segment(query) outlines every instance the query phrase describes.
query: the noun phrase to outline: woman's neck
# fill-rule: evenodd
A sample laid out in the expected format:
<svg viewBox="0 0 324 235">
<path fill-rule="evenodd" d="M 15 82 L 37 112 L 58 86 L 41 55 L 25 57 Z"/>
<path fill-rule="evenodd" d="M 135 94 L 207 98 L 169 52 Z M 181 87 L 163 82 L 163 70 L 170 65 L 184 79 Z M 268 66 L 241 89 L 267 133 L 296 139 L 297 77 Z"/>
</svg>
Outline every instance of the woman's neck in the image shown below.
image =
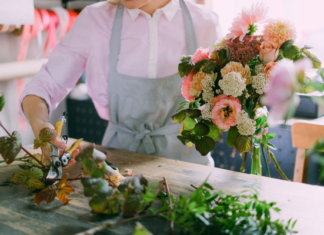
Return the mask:
<svg viewBox="0 0 324 235">
<path fill-rule="evenodd" d="M 165 6 L 171 1 L 173 0 L 152 0 L 143 6 L 138 9 L 140 9 L 152 16 L 153 16 L 153 14 L 156 10 Z"/>
</svg>

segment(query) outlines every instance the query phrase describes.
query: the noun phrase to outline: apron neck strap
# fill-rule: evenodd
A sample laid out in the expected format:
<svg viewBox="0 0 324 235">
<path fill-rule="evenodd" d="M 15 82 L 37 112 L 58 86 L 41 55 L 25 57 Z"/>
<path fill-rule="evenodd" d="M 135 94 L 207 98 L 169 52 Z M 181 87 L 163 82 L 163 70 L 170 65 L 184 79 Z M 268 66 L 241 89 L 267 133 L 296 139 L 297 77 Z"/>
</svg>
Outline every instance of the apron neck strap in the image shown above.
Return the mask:
<svg viewBox="0 0 324 235">
<path fill-rule="evenodd" d="M 110 43 L 110 54 L 109 59 L 110 67 L 110 71 L 116 71 L 117 69 L 118 58 L 120 50 L 121 38 L 122 26 L 123 22 L 124 6 L 119 2 L 115 16 L 112 29 Z M 188 49 L 190 55 L 192 55 L 196 52 L 197 46 L 195 32 L 190 12 L 187 5 L 184 0 L 179 0 L 182 11 L 183 18 L 185 30 Z"/>
</svg>

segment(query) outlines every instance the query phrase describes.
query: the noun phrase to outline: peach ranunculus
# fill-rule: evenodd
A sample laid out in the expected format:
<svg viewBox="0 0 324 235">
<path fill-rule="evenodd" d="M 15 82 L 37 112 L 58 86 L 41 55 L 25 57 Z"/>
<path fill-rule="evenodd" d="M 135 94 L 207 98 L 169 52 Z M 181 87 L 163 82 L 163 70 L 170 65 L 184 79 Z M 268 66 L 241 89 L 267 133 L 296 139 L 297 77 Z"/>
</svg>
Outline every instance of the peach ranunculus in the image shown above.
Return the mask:
<svg viewBox="0 0 324 235">
<path fill-rule="evenodd" d="M 210 55 L 210 48 L 205 48 L 205 49 L 201 47 L 199 48 L 198 48 L 195 54 L 191 57 L 191 61 L 194 63 L 196 63 L 200 61 L 205 59 L 209 59 L 210 58 L 209 53 Z"/>
<path fill-rule="evenodd" d="M 267 64 L 263 66 L 263 71 L 267 76 L 269 79 L 271 75 L 271 71 L 276 64 L 275 62 L 268 62 Z"/>
<path fill-rule="evenodd" d="M 236 126 L 237 124 L 236 116 L 241 110 L 241 105 L 239 99 L 235 98 L 232 96 L 227 97 L 226 95 L 222 94 L 220 95 L 219 95 L 213 99 L 213 107 L 211 113 L 212 117 L 211 119 L 214 124 L 220 128 L 224 130 L 229 130 L 231 126 Z"/>
<path fill-rule="evenodd" d="M 259 118 L 264 116 L 268 116 L 268 110 L 266 106 L 263 107 L 258 109 L 257 109 L 255 113 L 255 118 L 254 118 L 255 120 Z M 264 129 L 262 133 L 258 134 L 256 137 L 257 139 L 261 139 L 262 137 L 262 135 L 267 135 L 268 133 L 268 127 Z M 263 126 L 261 127 L 264 127 L 266 123 L 266 121 Z"/>
<path fill-rule="evenodd" d="M 194 97 L 190 95 L 190 90 L 193 78 L 193 74 L 191 72 L 189 75 L 184 77 L 181 90 L 182 92 L 183 97 L 188 101 L 190 102 L 194 102 Z"/>
<path fill-rule="evenodd" d="M 266 62 L 266 63 L 275 61 L 277 59 L 279 51 L 279 44 L 275 43 L 271 41 L 263 41 L 260 47 L 260 54 L 259 52 L 260 59 L 261 61 Z"/>
<path fill-rule="evenodd" d="M 203 86 L 202 81 L 207 77 L 205 76 L 210 76 L 210 74 L 204 73 L 201 67 L 200 71 L 193 75 L 193 77 L 191 85 L 189 92 L 190 96 L 197 97 L 200 95 L 203 89 Z"/>
</svg>

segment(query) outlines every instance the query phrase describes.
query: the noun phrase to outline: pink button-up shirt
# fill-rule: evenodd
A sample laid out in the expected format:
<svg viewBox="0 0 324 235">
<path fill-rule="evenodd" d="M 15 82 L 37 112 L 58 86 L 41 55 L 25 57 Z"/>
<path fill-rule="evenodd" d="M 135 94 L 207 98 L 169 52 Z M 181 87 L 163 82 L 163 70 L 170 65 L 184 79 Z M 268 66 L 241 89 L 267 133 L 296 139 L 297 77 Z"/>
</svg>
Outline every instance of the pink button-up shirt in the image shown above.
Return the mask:
<svg viewBox="0 0 324 235">
<path fill-rule="evenodd" d="M 81 12 L 72 28 L 62 41 L 58 44 L 50 55 L 48 63 L 44 65 L 39 73 L 27 85 L 20 98 L 20 104 L 26 95 L 37 95 L 46 101 L 51 112 L 58 105 L 75 85 L 85 69 L 88 92 L 94 103 L 100 117 L 109 120 L 108 108 L 109 50 L 111 33 L 115 14 L 117 7 L 106 2 L 101 2 L 87 7 Z M 119 60 L 117 67 L 118 73 L 139 77 L 156 79 L 177 73 L 178 65 L 182 56 L 188 54 L 183 18 L 178 0 L 172 0 L 166 6 L 156 11 L 152 17 L 139 9 L 125 9 L 123 17 L 123 24 Z M 187 1 L 194 25 L 198 47 L 210 47 L 222 35 L 217 14 L 204 6 L 195 4 Z M 20 114 L 27 121 L 21 109 Z"/>
</svg>

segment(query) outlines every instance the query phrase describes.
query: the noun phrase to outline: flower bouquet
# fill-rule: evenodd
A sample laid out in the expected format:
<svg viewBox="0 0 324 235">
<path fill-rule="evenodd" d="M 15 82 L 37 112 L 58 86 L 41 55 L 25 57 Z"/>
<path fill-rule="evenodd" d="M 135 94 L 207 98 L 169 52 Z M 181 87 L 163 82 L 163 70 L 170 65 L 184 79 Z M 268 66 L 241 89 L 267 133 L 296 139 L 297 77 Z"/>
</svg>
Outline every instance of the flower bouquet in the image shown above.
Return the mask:
<svg viewBox="0 0 324 235">
<path fill-rule="evenodd" d="M 180 104 L 179 112 L 172 117 L 177 123 L 183 123 L 178 139 L 184 144 L 190 147 L 194 146 L 202 155 L 206 155 L 213 150 L 222 133 L 228 131 L 227 143 L 229 147 L 233 147 L 240 152 L 243 160 L 241 172 L 244 172 L 248 152 L 252 158 L 252 166 L 251 173 L 261 175 L 261 154 L 263 157 L 268 176 L 270 176 L 268 162 L 272 160 L 283 178 L 288 180 L 280 168 L 272 151 L 277 148 L 269 142 L 277 134 L 268 132 L 268 124 L 273 116 L 287 118 L 293 114 L 293 110 L 285 116 L 285 111 L 295 100 L 293 94 L 285 91 L 290 87 L 298 88 L 299 92 L 312 92 L 314 87 L 310 79 L 305 77 L 304 70 L 313 67 L 321 69 L 321 62 L 308 51 L 309 47 L 300 48 L 295 45 L 296 31 L 294 26 L 291 22 L 281 19 L 274 19 L 266 20 L 267 8 L 261 4 L 255 4 L 248 10 L 244 9 L 234 21 L 229 34 L 224 38 L 216 42 L 213 46 L 214 50 L 199 48 L 193 56 L 183 56 L 179 65 L 179 74 L 183 78 L 182 93 L 186 101 Z M 282 77 L 281 67 L 295 67 L 287 73 L 286 77 L 298 78 L 297 83 L 290 82 L 286 80 L 278 81 L 278 73 Z M 274 114 L 269 115 L 265 102 L 270 105 L 275 102 Z M 253 35 L 257 32 L 259 23 L 264 23 L 264 29 L 261 35 Z"/>
</svg>

